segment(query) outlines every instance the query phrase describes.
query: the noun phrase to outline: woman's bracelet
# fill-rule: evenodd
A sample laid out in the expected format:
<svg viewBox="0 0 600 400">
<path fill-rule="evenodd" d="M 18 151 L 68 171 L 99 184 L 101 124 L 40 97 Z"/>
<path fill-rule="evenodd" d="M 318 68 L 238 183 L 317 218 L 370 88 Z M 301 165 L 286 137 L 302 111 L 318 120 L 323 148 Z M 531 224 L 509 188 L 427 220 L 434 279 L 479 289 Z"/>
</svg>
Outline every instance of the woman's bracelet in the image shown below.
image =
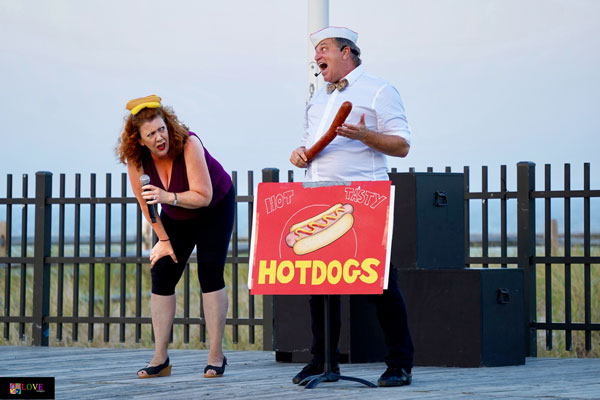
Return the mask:
<svg viewBox="0 0 600 400">
<path fill-rule="evenodd" d="M 166 239 L 162 240 L 164 239 L 159 239 L 159 241 L 163 242 L 170 241 L 170 239 Z"/>
</svg>

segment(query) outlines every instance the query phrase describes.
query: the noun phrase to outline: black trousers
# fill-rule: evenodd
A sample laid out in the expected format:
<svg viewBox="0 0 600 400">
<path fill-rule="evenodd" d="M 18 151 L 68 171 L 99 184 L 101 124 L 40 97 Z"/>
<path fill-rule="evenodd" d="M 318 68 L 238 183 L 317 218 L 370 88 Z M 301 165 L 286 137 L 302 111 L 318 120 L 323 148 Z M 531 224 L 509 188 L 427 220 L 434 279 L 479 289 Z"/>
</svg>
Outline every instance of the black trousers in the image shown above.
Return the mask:
<svg viewBox="0 0 600 400">
<path fill-rule="evenodd" d="M 173 295 L 194 247 L 196 248 L 199 282 L 203 293 L 208 293 L 219 290 L 225 287 L 223 274 L 234 221 L 235 207 L 235 191 L 233 186 L 226 196 L 217 204 L 209 208 L 202 208 L 199 216 L 186 220 L 176 220 L 168 217 L 165 213 L 161 213 L 161 219 L 179 263 L 174 262 L 170 256 L 166 256 L 158 260 L 151 270 L 152 284 L 152 293 L 165 296 Z"/>
<path fill-rule="evenodd" d="M 391 265 L 388 287 L 381 295 L 367 295 L 370 301 L 374 302 L 376 309 L 376 314 L 384 334 L 385 341 L 388 351 L 385 361 L 388 367 L 403 368 L 410 372 L 413 365 L 414 349 L 408 325 L 406 306 L 401 292 L 398 286 L 396 270 Z M 309 300 L 311 313 L 311 326 L 313 338 L 312 350 L 313 358 L 319 361 L 324 361 L 325 345 L 324 295 L 312 295 Z M 339 353 L 337 349 L 340 333 L 341 318 L 340 295 L 330 295 L 330 358 L 333 362 L 337 362 Z"/>
</svg>

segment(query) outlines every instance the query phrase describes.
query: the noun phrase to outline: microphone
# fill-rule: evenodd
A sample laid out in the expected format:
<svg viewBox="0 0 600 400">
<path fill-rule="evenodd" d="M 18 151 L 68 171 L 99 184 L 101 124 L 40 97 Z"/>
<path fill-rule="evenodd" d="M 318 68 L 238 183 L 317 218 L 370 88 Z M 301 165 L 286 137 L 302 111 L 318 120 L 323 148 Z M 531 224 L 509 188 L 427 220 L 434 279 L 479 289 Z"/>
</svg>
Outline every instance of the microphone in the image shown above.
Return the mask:
<svg viewBox="0 0 600 400">
<path fill-rule="evenodd" d="M 152 223 L 156 223 L 156 209 L 155 205 L 149 204 L 148 205 L 148 212 L 151 219 Z M 140 177 L 140 181 L 143 187 L 144 186 L 150 184 L 150 178 L 148 175 L 144 174 Z"/>
<path fill-rule="evenodd" d="M 314 73 L 314 76 L 317 77 L 322 73 L 322 71 L 318 71 L 320 72 Z"/>
</svg>

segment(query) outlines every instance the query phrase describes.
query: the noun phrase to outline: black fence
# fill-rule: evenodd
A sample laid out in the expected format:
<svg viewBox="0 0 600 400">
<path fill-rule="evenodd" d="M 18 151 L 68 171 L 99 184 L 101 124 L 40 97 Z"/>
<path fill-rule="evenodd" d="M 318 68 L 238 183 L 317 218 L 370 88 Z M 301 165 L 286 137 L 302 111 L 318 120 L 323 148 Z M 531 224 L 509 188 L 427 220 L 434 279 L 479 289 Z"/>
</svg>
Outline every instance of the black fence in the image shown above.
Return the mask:
<svg viewBox="0 0 600 400">
<path fill-rule="evenodd" d="M 21 197 L 13 194 L 13 176 L 6 177 L 6 196 L 0 199 L 0 281 L 5 281 L 0 296 L 3 312 L 0 323 L 4 324 L 3 339 L 10 339 L 10 324 L 17 324 L 19 337 L 23 339 L 29 324 L 33 345 L 48 346 L 51 331 L 58 341 L 64 340 L 63 326 L 69 324 L 71 341 L 79 341 L 79 324 L 87 324 L 87 340 L 94 340 L 94 325 L 103 326 L 103 341 L 111 341 L 111 327 L 118 326 L 119 342 L 126 342 L 126 331 L 133 328 L 135 340 L 140 342 L 143 326 L 151 326 L 151 317 L 143 312 L 148 290 L 143 285 L 143 268 L 147 268 L 148 259 L 143 247 L 144 234 L 141 213 L 135 199 L 128 192 L 128 181 L 125 173 L 120 176 L 120 195 L 112 195 L 112 175 L 105 175 L 105 196 L 97 195 L 96 174 L 90 174 L 89 196 L 81 196 L 81 175 L 76 173 L 71 195 L 67 196 L 66 175 L 60 174 L 57 195 L 53 195 L 53 175 L 48 172 L 37 172 L 35 179 L 35 196 L 28 195 L 28 175 L 23 176 Z M 599 235 L 591 233 L 591 199 L 600 198 L 600 190 L 590 190 L 590 164 L 584 164 L 583 189 L 572 190 L 570 164 L 564 165 L 564 189 L 551 190 L 550 164 L 545 166 L 545 186 L 543 191 L 535 189 L 535 164 L 520 162 L 517 166 L 516 190 L 508 191 L 506 166 L 501 166 L 499 191 L 488 191 L 488 168 L 482 167 L 481 192 L 470 191 L 470 168 L 464 167 L 466 267 L 479 266 L 485 268 L 522 268 L 525 273 L 525 295 L 527 306 L 524 323 L 529 333 L 528 355 L 537 356 L 537 331 L 546 331 L 546 348 L 553 347 L 553 331 L 565 331 L 566 337 L 565 348 L 571 351 L 573 331 L 584 331 L 586 351 L 592 348 L 591 333 L 600 331 L 600 323 L 593 318 L 598 297 L 598 271 L 591 273 L 600 263 L 600 256 L 591 254 Z M 248 250 L 252 223 L 254 176 L 249 170 L 245 184 L 247 194 L 241 196 L 237 172 L 231 173 L 237 192 L 237 211 L 227 268 L 230 273 L 231 311 L 226 324 L 232 328 L 232 342 L 237 343 L 240 337 L 240 327 L 247 329 L 247 343 L 256 344 L 256 327 L 262 331 L 262 348 L 273 350 L 273 300 L 271 296 L 252 296 L 242 287 L 249 262 Z M 190 327 L 199 326 L 202 342 L 206 336 L 201 304 L 191 304 L 192 282 L 189 275 L 194 261 L 185 269 L 183 283 L 183 316 L 175 316 L 174 325 L 183 327 L 183 343 L 189 342 Z M 571 271 L 573 265 L 583 265 L 583 321 L 575 321 L 572 314 Z M 564 272 L 564 321 L 553 321 L 553 286 L 552 272 L 559 268 Z M 563 255 L 556 255 L 556 234 L 552 232 L 551 199 L 562 199 L 564 211 Z M 583 199 L 583 232 L 571 233 L 571 204 L 573 199 Z M 499 202 L 500 232 L 492 238 L 489 231 L 489 215 L 491 202 Z M 544 315 L 538 315 L 537 268 L 544 267 Z M 481 237 L 474 242 L 470 227 L 475 214 L 471 209 L 481 204 Z M 536 198 L 544 201 L 544 235 L 536 235 Z M 264 169 L 262 182 L 279 182 L 279 169 Z M 509 233 L 508 227 L 514 217 L 508 210 L 511 204 L 516 207 L 516 233 Z M 96 269 L 100 271 L 105 284 L 97 296 Z M 65 315 L 65 294 L 68 288 L 72 297 L 69 313 Z M 577 254 L 572 254 L 572 238 L 581 243 Z M 87 277 L 87 288 L 81 291 L 82 267 Z M 118 271 L 118 290 L 113 288 L 114 271 Z M 15 224 L 14 212 L 20 209 L 20 224 Z M 103 304 L 102 314 L 98 313 L 95 304 L 99 300 Z M 19 307 L 16 313 L 10 303 L 18 298 Z M 293 172 L 288 171 L 287 181 L 293 181 Z M 33 221 L 28 217 L 31 206 L 34 210 Z M 104 214 L 104 223 L 98 223 L 100 213 Z M 2 206 L 6 222 L 2 225 Z M 481 255 L 472 255 L 474 249 L 480 251 Z M 81 313 L 80 303 L 88 309 Z M 125 305 L 133 297 L 133 306 Z M 81 229 L 86 224 L 87 235 Z"/>
<path fill-rule="evenodd" d="M 482 167 L 481 193 L 470 191 L 469 167 L 464 167 L 465 203 L 466 265 L 470 266 L 476 264 L 486 268 L 491 264 L 499 264 L 501 268 L 515 266 L 524 270 L 526 307 L 525 314 L 526 331 L 529 332 L 528 355 L 537 356 L 537 331 L 545 331 L 546 349 L 553 349 L 553 330 L 565 331 L 565 349 L 572 351 L 572 331 L 583 331 L 585 336 L 585 350 L 589 352 L 592 348 L 592 331 L 600 331 L 600 320 L 593 321 L 592 298 L 595 299 L 595 315 L 599 317 L 598 300 L 600 294 L 598 284 L 599 270 L 592 280 L 592 267 L 599 268 L 600 254 L 592 255 L 592 238 L 598 250 L 598 232 L 591 234 L 591 199 L 600 197 L 600 190 L 590 190 L 590 163 L 585 163 L 583 167 L 583 189 L 575 190 L 571 188 L 571 164 L 564 164 L 564 184 L 562 190 L 551 190 L 551 165 L 544 165 L 544 190 L 535 190 L 535 164 L 523 162 L 517 165 L 517 191 L 508 191 L 506 166 L 501 166 L 499 192 L 488 191 L 488 167 Z M 481 200 L 482 223 L 481 248 L 482 255 L 477 257 L 470 256 L 469 228 L 470 204 L 472 200 Z M 488 211 L 490 200 L 500 201 L 500 256 L 491 256 L 488 251 L 490 243 L 488 232 Z M 575 322 L 572 317 L 573 312 L 572 277 L 573 265 L 583 265 L 583 320 Z M 556 255 L 557 234 L 552 232 L 552 199 L 562 200 L 564 229 L 563 238 L 563 255 Z M 509 243 L 507 231 L 507 202 L 517 200 L 517 222 L 516 255 L 508 256 Z M 573 199 L 583 199 L 583 231 L 573 235 L 571 231 L 571 207 Z M 563 304 L 553 304 L 553 271 L 563 268 L 564 284 Z M 544 266 L 544 316 L 538 315 L 537 268 Z M 541 242 L 536 234 L 536 198 L 544 201 L 544 230 Z M 564 309 L 564 321 L 553 321 L 553 307 L 562 305 Z M 575 236 L 581 243 L 580 255 L 572 255 L 572 240 Z M 597 284 L 592 287 L 593 280 Z"/>
<path fill-rule="evenodd" d="M 141 212 L 134 197 L 128 194 L 128 177 L 121 173 L 120 195 L 112 195 L 112 177 L 107 173 L 105 196 L 97 196 L 96 174 L 91 174 L 89 197 L 81 196 L 81 175 L 76 173 L 72 198 L 66 195 L 66 176 L 60 174 L 58 196 L 52 197 L 52 173 L 39 171 L 36 175 L 34 198 L 28 195 L 28 175 L 23 176 L 21 197 L 13 196 L 13 175 L 7 175 L 6 198 L 0 198 L 0 205 L 5 205 L 4 234 L 0 233 L 0 274 L 4 281 L 1 300 L 3 312 L 0 322 L 4 324 L 3 336 L 6 341 L 10 338 L 10 324 L 19 324 L 18 335 L 24 340 L 27 324 L 31 325 L 31 338 L 34 345 L 48 346 L 51 324 L 55 327 L 56 340 L 63 340 L 63 324 L 71 324 L 71 340 L 79 341 L 79 324 L 87 324 L 88 341 L 94 340 L 94 324 L 104 325 L 104 342 L 110 342 L 110 325 L 119 325 L 119 342 L 126 342 L 126 326 L 135 326 L 135 341 L 141 341 L 143 325 L 151 325 L 151 316 L 142 314 L 144 294 L 142 282 L 142 269 L 148 265 L 148 256 L 142 249 L 144 238 Z M 255 344 L 255 326 L 261 326 L 264 348 L 272 348 L 272 323 L 266 324 L 272 314 L 272 298 L 264 296 L 262 317 L 256 318 L 255 297 L 250 295 L 244 300 L 239 298 L 240 266 L 249 262 L 248 246 L 242 249 L 238 225 L 240 204 L 247 203 L 248 219 L 246 238 L 247 244 L 252 222 L 253 186 L 253 172 L 248 172 L 248 194 L 236 196 L 238 207 L 227 262 L 231 277 L 228 285 L 231 289 L 231 315 L 225 322 L 232 327 L 232 342 L 238 343 L 240 326 L 248 326 L 248 343 Z M 189 342 L 191 326 L 198 325 L 201 330 L 201 341 L 206 342 L 205 324 L 201 297 L 198 304 L 199 316 L 190 316 L 193 305 L 189 303 L 191 295 L 190 262 L 183 275 L 183 317 L 175 317 L 174 325 L 183 325 L 183 343 Z M 64 315 L 65 269 L 67 265 L 72 266 L 71 284 L 72 300 L 70 315 Z M 16 289 L 12 281 L 15 268 L 19 279 L 19 315 L 11 315 L 12 290 Z M 96 296 L 97 285 L 95 281 L 97 268 L 103 269 L 104 285 L 100 299 Z M 19 241 L 15 243 L 13 210 L 21 209 Z M 118 292 L 114 298 L 111 280 L 115 267 L 120 271 Z M 80 291 L 81 267 L 85 269 L 88 283 L 83 300 Z M 33 237 L 28 235 L 30 206 L 34 206 Z M 119 232 L 115 235 L 112 218 L 114 209 L 119 211 Z M 101 208 L 104 214 L 103 234 L 98 232 L 97 215 Z M 51 275 L 56 279 L 56 300 L 50 301 Z M 52 232 L 52 212 L 58 210 L 58 231 Z M 66 233 L 66 215 L 72 216 L 72 232 L 69 238 Z M 101 300 L 104 306 L 103 315 L 96 315 L 95 302 Z M 81 230 L 83 215 L 89 227 L 87 237 Z M 247 304 L 247 316 L 239 317 L 240 304 Z M 133 295 L 135 305 L 128 311 L 125 303 Z M 80 315 L 80 302 L 88 303 L 85 315 Z M 113 303 L 118 303 L 118 316 L 110 309 Z M 232 178 L 237 188 L 238 173 L 232 172 Z M 66 207 L 72 207 L 72 213 L 68 215 Z M 104 254 L 98 254 L 98 248 L 104 248 Z M 127 266 L 133 266 L 133 283 L 131 279 L 132 270 Z M 28 281 L 33 290 L 27 290 Z"/>
</svg>

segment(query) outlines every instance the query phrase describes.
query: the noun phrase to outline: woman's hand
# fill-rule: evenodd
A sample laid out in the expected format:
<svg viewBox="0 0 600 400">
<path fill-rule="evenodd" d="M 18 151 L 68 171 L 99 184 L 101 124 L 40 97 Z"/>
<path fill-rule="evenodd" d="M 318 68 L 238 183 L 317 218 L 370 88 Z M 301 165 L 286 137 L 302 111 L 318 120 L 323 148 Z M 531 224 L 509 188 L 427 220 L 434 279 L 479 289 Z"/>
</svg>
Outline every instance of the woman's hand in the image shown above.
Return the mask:
<svg viewBox="0 0 600 400">
<path fill-rule="evenodd" d="M 158 241 L 151 250 L 150 255 L 151 269 L 159 259 L 166 256 L 170 256 L 176 264 L 178 262 L 177 260 L 170 241 Z"/>
<path fill-rule="evenodd" d="M 155 186 L 150 184 L 142 186 L 142 196 L 147 204 L 170 203 L 172 202 L 173 197 L 170 193 Z"/>
</svg>

